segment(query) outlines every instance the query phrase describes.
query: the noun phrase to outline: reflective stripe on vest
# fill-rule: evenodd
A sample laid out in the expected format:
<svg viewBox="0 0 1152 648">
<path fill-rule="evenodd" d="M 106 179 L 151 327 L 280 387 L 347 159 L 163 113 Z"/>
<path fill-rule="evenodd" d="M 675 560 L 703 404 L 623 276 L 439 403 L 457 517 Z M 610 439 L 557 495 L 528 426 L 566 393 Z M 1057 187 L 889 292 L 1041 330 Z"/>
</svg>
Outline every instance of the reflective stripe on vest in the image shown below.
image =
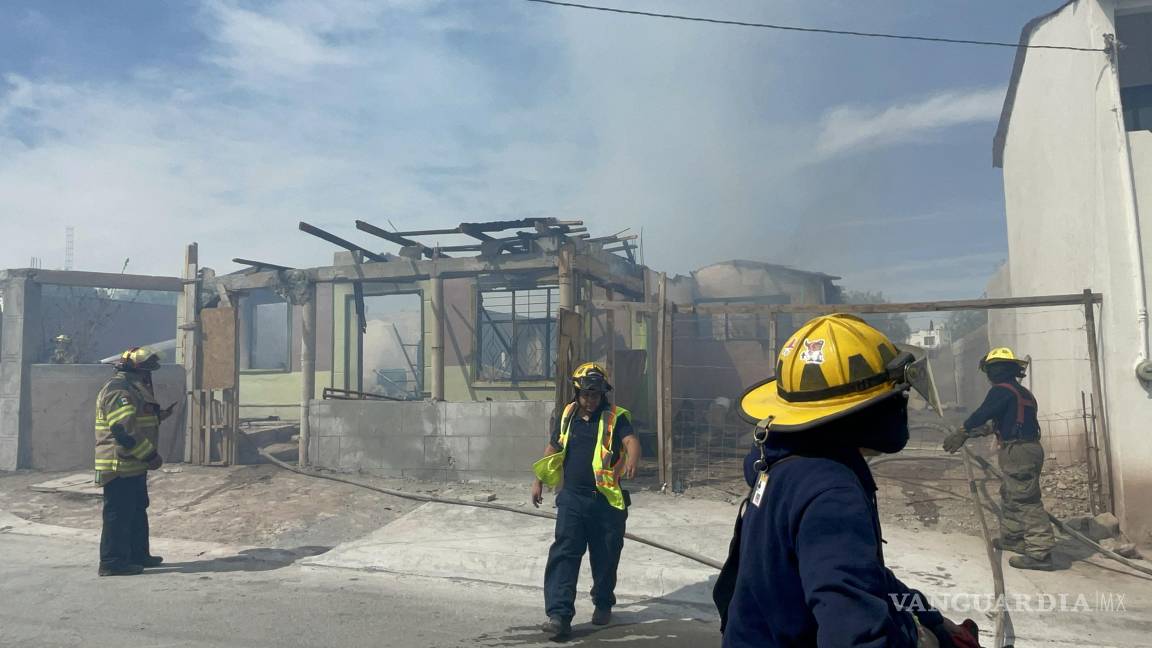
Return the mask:
<svg viewBox="0 0 1152 648">
<path fill-rule="evenodd" d="M 597 489 L 613 507 L 621 510 L 625 509 L 623 493 L 617 482 L 615 469 L 626 457 L 627 451 L 622 445 L 620 455 L 615 463 L 610 463 L 612 443 L 616 424 L 622 416 L 631 416 L 627 409 L 610 404 L 600 413 L 596 446 L 598 451 L 593 454 L 592 468 Z M 576 403 L 568 403 L 562 414 L 560 424 L 560 451 L 537 461 L 533 467 L 536 476 L 545 484 L 551 487 L 557 486 L 560 481 L 571 423 L 577 406 Z"/>
</svg>

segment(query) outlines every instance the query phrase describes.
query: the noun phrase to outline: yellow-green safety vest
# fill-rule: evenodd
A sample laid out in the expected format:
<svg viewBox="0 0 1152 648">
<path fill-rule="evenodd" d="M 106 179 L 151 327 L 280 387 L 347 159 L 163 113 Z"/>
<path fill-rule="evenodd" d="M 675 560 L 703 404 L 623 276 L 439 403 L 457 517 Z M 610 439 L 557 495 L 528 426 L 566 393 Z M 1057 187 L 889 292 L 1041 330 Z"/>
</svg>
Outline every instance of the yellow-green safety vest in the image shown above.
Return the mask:
<svg viewBox="0 0 1152 648">
<path fill-rule="evenodd" d="M 623 417 L 630 417 L 630 412 L 626 409 L 613 404 L 603 409 L 600 415 L 596 445 L 599 451 L 593 454 L 592 465 L 597 489 L 613 507 L 621 510 L 625 509 L 623 493 L 618 483 L 616 470 L 626 458 L 627 450 L 622 444 L 620 456 L 614 464 L 609 465 L 616 422 Z M 561 481 L 570 427 L 577 405 L 575 402 L 568 404 L 563 411 L 560 424 L 560 451 L 542 458 L 533 465 L 534 474 L 546 485 L 555 488 Z"/>
</svg>

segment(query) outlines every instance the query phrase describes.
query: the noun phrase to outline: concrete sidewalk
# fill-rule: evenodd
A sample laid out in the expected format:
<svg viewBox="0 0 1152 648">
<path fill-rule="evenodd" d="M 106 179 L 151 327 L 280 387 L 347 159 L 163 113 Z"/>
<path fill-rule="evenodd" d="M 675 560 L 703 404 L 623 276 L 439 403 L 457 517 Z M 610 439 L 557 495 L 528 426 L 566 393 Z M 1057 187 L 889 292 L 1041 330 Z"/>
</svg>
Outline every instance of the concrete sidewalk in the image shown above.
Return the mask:
<svg viewBox="0 0 1152 648">
<path fill-rule="evenodd" d="M 428 503 L 366 537 L 305 560 L 303 564 L 485 582 L 540 588 L 554 524 L 550 521 L 499 511 Z M 1074 646 L 1152 646 L 1152 581 L 1098 555 L 1060 572 L 1026 572 L 1009 568 L 1003 557 L 1009 601 L 1019 607 L 1012 614 L 1017 645 Z M 983 612 L 990 606 L 993 583 L 983 541 L 977 537 L 889 526 L 885 528 L 885 555 L 890 568 L 910 586 L 921 590 L 955 620 L 971 617 L 983 628 L 985 646 L 992 643 L 993 618 Z M 635 496 L 627 528 L 630 532 L 724 560 L 737 507 L 728 504 L 643 493 Z M 618 594 L 625 600 L 661 599 L 709 606 L 716 569 L 630 541 L 626 543 L 619 573 Z M 579 587 L 584 593 L 591 584 L 586 560 Z M 1073 555 L 1088 555 L 1073 545 L 1066 546 Z M 577 607 L 591 607 L 583 593 Z"/>
<path fill-rule="evenodd" d="M 552 540 L 554 524 L 551 520 L 486 509 L 428 503 L 362 539 L 338 546 L 325 554 L 305 560 L 303 564 L 479 581 L 537 588 L 541 587 L 548 549 Z M 644 505 L 634 505 L 629 513 L 628 531 L 723 561 L 736 507 L 710 502 L 638 495 L 633 498 Z M 703 564 L 627 540 L 618 574 L 618 595 L 632 599 L 658 598 L 680 602 L 711 606 L 711 585 L 718 571 Z M 581 571 L 581 587 L 591 587 L 591 577 L 586 560 Z"/>
</svg>

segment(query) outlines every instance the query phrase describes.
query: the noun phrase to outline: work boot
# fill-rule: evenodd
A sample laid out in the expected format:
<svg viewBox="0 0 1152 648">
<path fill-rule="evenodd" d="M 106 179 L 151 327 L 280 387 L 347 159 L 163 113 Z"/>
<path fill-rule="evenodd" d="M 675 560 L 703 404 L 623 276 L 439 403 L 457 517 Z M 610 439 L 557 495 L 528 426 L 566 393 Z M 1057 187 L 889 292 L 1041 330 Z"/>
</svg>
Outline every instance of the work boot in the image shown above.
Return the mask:
<svg viewBox="0 0 1152 648">
<path fill-rule="evenodd" d="M 571 623 L 569 619 L 559 616 L 551 616 L 548 621 L 541 626 L 544 633 L 554 640 L 566 639 L 571 633 Z"/>
<path fill-rule="evenodd" d="M 1050 554 L 1040 558 L 1036 558 L 1026 555 L 1014 556 L 1009 559 L 1009 565 L 1018 569 L 1046 571 L 1053 571 L 1060 568 L 1054 564 Z"/>
<path fill-rule="evenodd" d="M 1002 551 L 1007 551 L 1019 554 L 1024 554 L 1024 545 L 1023 541 L 1017 540 L 1006 540 L 1003 538 L 994 538 L 991 543 L 995 549 Z"/>
<path fill-rule="evenodd" d="M 142 573 L 143 567 L 137 564 L 131 564 L 118 567 L 114 567 L 100 566 L 97 574 L 102 577 L 107 576 L 127 576 L 138 575 Z"/>
<path fill-rule="evenodd" d="M 610 608 L 605 608 L 597 607 L 594 611 L 591 622 L 595 625 L 602 626 L 610 624 L 612 612 Z"/>
</svg>

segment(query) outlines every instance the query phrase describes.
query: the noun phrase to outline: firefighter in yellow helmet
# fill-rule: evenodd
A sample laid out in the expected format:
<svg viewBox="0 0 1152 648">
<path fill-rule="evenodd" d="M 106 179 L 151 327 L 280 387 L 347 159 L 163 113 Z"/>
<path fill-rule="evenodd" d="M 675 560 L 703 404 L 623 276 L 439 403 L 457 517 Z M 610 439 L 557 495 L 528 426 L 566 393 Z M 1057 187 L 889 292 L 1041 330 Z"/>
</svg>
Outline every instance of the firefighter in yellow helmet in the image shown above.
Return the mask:
<svg viewBox="0 0 1152 648">
<path fill-rule="evenodd" d="M 588 550 L 593 582 L 591 597 L 595 607 L 591 623 L 598 625 L 608 625 L 615 600 L 616 573 L 622 550 L 627 516 L 628 494 L 621 487 L 621 481 L 635 476 L 641 450 L 628 410 L 609 402 L 606 394 L 612 390 L 604 368 L 594 363 L 585 363 L 572 372 L 571 381 L 576 395 L 558 416 L 543 458 L 534 465 L 535 478 L 531 494 L 533 505 L 538 507 L 543 500 L 543 485 L 557 489 L 555 539 L 550 549 L 545 572 L 545 605 L 548 620 L 541 629 L 553 639 L 563 639 L 571 633 L 571 621 L 574 616 L 577 581 L 584 552 Z"/>
<path fill-rule="evenodd" d="M 1020 554 L 1009 559 L 1009 564 L 1015 568 L 1048 571 L 1065 566 L 1053 561 L 1052 554 L 1055 540 L 1050 519 L 1041 499 L 1040 478 L 1044 461 L 1044 450 L 1040 442 L 1040 429 L 1037 417 L 1038 406 L 1035 396 L 1019 382 L 1026 374 L 1028 361 L 1017 357 L 1009 347 L 993 348 L 979 364 L 992 384 L 982 404 L 968 418 L 959 429 L 945 439 L 943 446 L 947 452 L 956 452 L 970 438 L 995 432 L 998 442 L 998 464 L 1005 478 L 1001 485 L 1002 511 L 1001 537 L 993 542 L 998 548 Z"/>
<path fill-rule="evenodd" d="M 755 426 L 753 447 L 745 462 L 745 476 L 751 492 L 742 504 L 728 558 L 712 594 L 720 612 L 724 648 L 761 648 L 777 646 L 974 646 L 975 625 L 968 620 L 961 627 L 945 619 L 919 592 L 910 589 L 885 566 L 874 479 L 864 456 L 901 451 L 908 441 L 907 396 L 912 387 L 929 398 L 933 392 L 925 360 L 898 348 L 880 332 L 855 316 L 837 314 L 818 317 L 801 326 L 780 350 L 774 376 L 749 388 L 738 403 L 741 416 Z"/>
<path fill-rule="evenodd" d="M 114 363 L 115 373 L 97 395 L 95 417 L 95 460 L 96 482 L 103 487 L 103 524 L 100 547 L 99 576 L 136 575 L 145 568 L 160 565 L 163 558 L 150 554 L 147 509 L 149 503 L 146 472 L 160 468 L 163 462 L 158 452 L 158 431 L 160 422 L 170 416 L 174 405 L 161 410 L 153 392 L 151 373 L 160 367 L 159 356 L 149 347 L 137 347 L 125 351 Z"/>
</svg>

